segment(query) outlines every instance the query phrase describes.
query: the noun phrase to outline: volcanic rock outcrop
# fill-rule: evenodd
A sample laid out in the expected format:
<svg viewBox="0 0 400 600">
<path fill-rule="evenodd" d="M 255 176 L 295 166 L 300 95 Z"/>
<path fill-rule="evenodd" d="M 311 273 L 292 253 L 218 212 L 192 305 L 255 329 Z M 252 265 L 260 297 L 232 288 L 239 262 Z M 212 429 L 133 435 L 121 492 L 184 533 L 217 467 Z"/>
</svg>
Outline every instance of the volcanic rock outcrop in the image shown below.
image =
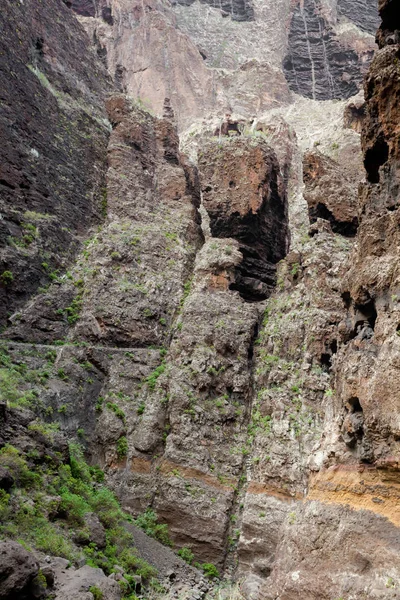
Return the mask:
<svg viewBox="0 0 400 600">
<path fill-rule="evenodd" d="M 347 236 L 354 236 L 357 230 L 358 220 L 358 202 L 357 191 L 352 180 L 344 175 L 340 166 L 331 159 L 317 152 L 309 152 L 304 155 L 303 176 L 306 188 L 304 193 L 309 209 L 310 222 L 315 223 L 319 217 L 329 221 L 334 232 Z"/>
</svg>

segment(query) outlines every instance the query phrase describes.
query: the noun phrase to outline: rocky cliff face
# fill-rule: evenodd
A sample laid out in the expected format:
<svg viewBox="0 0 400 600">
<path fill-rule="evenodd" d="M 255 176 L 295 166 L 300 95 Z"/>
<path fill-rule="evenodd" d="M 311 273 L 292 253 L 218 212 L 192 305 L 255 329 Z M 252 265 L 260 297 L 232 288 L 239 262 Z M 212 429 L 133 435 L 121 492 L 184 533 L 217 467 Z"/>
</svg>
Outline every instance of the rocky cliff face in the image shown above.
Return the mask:
<svg viewBox="0 0 400 600">
<path fill-rule="evenodd" d="M 32 421 L 61 428 L 60 446 L 67 462 L 66 440 L 79 439 L 91 464 L 100 466 L 126 512 L 135 517 L 150 508 L 167 527 L 174 547 L 193 553 L 196 561 L 214 564 L 226 579 L 239 581 L 244 598 L 265 600 L 395 598 L 400 584 L 399 541 L 397 305 L 398 85 L 398 24 L 393 1 L 379 2 L 383 22 L 377 36 L 379 48 L 370 66 L 378 17 L 374 2 L 285 1 L 223 4 L 184 2 L 106 0 L 55 2 L 45 6 L 26 1 L 23 10 L 12 3 L 6 5 L 3 61 L 17 76 L 8 76 L 1 107 L 5 129 L 1 170 L 3 263 L 0 288 L 4 302 L 0 391 L 8 404 L 3 411 L 12 427 L 0 442 L 3 448 L 15 435 L 18 452 L 29 453 Z M 208 589 L 198 574 L 183 571 L 193 588 L 191 599 L 205 597 Z M 10 501 L 19 502 L 7 466 L 3 479 Z M 23 36 L 9 24 L 20 17 Z M 360 87 L 366 69 L 365 102 Z"/>
<path fill-rule="evenodd" d="M 104 210 L 104 171 L 109 128 L 103 101 L 107 86 L 107 78 L 80 26 L 67 7 L 54 0 L 46 5 L 30 3 L 25 5 L 7 2 L 2 11 L 0 64 L 2 84 L 0 113 L 1 133 L 0 202 L 2 218 L 0 225 L 0 272 L 12 274 L 4 278 L 0 291 L 0 322 L 4 326 L 6 319 L 40 287 L 49 283 L 51 275 L 66 268 L 79 248 L 79 243 L 91 224 L 102 221 Z"/>
<path fill-rule="evenodd" d="M 328 8 L 314 0 L 299 1 L 292 15 L 288 43 L 288 53 L 283 65 L 285 73 L 291 89 L 297 93 L 316 100 L 337 99 L 348 98 L 356 94 L 361 84 L 366 65 L 371 57 L 372 51 L 370 44 L 360 36 L 355 46 L 353 36 L 342 36 L 335 31 L 335 19 Z M 367 11 L 365 6 L 355 7 L 344 3 L 338 5 L 339 14 L 344 15 L 353 23 L 351 15 L 355 15 L 355 22 L 361 29 L 374 33 L 377 14 L 375 3 L 371 1 Z"/>
</svg>

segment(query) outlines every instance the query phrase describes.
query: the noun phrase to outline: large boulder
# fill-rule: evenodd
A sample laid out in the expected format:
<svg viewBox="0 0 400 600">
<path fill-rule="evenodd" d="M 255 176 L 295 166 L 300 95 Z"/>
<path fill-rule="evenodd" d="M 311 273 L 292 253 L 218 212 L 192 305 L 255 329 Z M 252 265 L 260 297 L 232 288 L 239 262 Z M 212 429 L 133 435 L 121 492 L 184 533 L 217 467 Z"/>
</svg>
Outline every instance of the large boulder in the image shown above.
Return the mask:
<svg viewBox="0 0 400 600">
<path fill-rule="evenodd" d="M 81 599 L 90 600 L 92 595 L 89 592 L 91 587 L 98 588 L 103 593 L 102 600 L 120 600 L 121 596 L 121 589 L 118 582 L 106 576 L 102 570 L 85 565 L 78 570 L 68 569 L 61 572 L 57 573 L 57 580 L 58 582 L 56 600 L 72 600 Z"/>
<path fill-rule="evenodd" d="M 15 542 L 0 542 L 0 600 L 13 600 L 17 599 L 21 600 L 26 597 L 28 591 L 31 583 L 39 571 L 39 565 L 34 556 L 19 544 Z"/>
</svg>

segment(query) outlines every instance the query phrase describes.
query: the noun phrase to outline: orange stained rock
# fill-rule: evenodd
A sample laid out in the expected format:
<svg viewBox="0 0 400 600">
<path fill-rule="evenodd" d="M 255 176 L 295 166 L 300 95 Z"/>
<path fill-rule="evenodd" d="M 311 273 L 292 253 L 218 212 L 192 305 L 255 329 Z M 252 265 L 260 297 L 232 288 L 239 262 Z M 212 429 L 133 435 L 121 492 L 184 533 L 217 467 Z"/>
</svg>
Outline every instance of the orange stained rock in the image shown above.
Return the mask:
<svg viewBox="0 0 400 600">
<path fill-rule="evenodd" d="M 281 488 L 277 488 L 273 486 L 254 481 L 251 481 L 248 487 L 247 492 L 248 494 L 259 495 L 263 495 L 272 496 L 281 500 L 288 501 L 288 502 L 296 500 L 302 499 L 301 495 L 297 493 L 293 495 L 289 493 Z"/>
<path fill-rule="evenodd" d="M 230 280 L 229 279 L 226 272 L 222 273 L 216 275 L 212 273 L 209 277 L 209 281 L 208 286 L 211 289 L 223 291 L 227 290 L 229 285 Z"/>
<path fill-rule="evenodd" d="M 400 527 L 400 471 L 367 468 L 362 470 L 356 467 L 338 467 L 319 472 L 311 478 L 307 500 L 315 500 L 329 504 L 340 504 L 348 506 L 356 510 L 368 510 L 385 517 L 395 525 Z"/>
</svg>

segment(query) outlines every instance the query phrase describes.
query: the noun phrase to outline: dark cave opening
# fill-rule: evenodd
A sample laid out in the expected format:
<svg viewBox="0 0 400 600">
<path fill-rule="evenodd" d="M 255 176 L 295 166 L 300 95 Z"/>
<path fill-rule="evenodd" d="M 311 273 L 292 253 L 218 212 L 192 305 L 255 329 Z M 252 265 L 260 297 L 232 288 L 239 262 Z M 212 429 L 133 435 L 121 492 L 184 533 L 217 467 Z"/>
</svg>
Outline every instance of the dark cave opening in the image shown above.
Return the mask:
<svg viewBox="0 0 400 600">
<path fill-rule="evenodd" d="M 309 208 L 310 223 L 315 223 L 319 217 L 320 218 L 329 221 L 332 231 L 341 235 L 352 238 L 356 235 L 358 227 L 358 219 L 355 217 L 351 222 L 347 222 L 336 220 L 334 216 L 330 210 L 322 203 L 318 203 L 316 207 Z"/>
<path fill-rule="evenodd" d="M 337 353 L 338 346 L 337 344 L 337 340 L 332 340 L 332 341 L 325 350 L 325 352 L 321 354 L 320 361 L 320 366 L 329 372 L 332 366 L 332 360 L 333 356 Z"/>
<path fill-rule="evenodd" d="M 354 323 L 350 339 L 367 340 L 371 339 L 374 334 L 375 325 L 377 317 L 377 313 L 374 300 L 370 299 L 369 301 L 363 304 L 354 304 Z"/>
<path fill-rule="evenodd" d="M 364 166 L 367 173 L 367 180 L 371 183 L 376 184 L 380 182 L 380 176 L 379 169 L 387 162 L 389 155 L 389 146 L 381 134 L 376 141 L 374 146 L 366 151 L 364 162 Z"/>
<path fill-rule="evenodd" d="M 362 413 L 363 411 L 362 407 L 358 398 L 356 397 L 351 397 L 347 402 L 347 407 L 350 413 Z"/>
</svg>

